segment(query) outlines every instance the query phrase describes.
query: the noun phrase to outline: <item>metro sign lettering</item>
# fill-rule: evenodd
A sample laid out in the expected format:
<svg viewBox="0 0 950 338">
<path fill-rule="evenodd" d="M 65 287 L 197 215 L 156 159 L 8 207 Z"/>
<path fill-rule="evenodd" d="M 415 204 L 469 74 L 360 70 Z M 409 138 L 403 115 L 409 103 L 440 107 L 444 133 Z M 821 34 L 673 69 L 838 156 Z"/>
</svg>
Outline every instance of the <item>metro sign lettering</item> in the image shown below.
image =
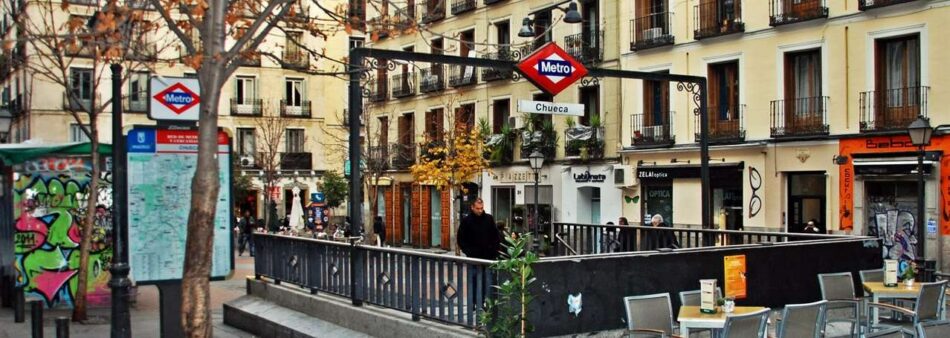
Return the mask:
<svg viewBox="0 0 950 338">
<path fill-rule="evenodd" d="M 579 79 L 587 75 L 588 71 L 585 67 L 553 42 L 550 42 L 530 55 L 521 62 L 517 64 L 516 68 L 530 81 L 540 89 L 553 96 L 564 90 Z"/>
<path fill-rule="evenodd" d="M 153 96 L 155 100 L 175 113 L 179 115 L 200 102 L 200 97 L 181 83 L 177 83 Z"/>
</svg>

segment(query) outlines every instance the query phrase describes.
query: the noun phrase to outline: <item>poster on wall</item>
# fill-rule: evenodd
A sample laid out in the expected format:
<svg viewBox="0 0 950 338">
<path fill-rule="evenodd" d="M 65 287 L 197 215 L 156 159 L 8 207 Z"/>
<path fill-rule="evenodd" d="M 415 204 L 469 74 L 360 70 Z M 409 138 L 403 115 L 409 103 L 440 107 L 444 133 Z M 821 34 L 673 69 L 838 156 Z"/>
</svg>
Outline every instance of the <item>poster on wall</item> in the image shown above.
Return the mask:
<svg viewBox="0 0 950 338">
<path fill-rule="evenodd" d="M 736 299 L 741 299 L 746 298 L 747 294 L 746 271 L 746 256 L 743 255 L 724 256 L 725 297 L 730 297 Z"/>
<path fill-rule="evenodd" d="M 129 132 L 127 138 L 128 160 L 128 178 L 129 246 L 131 275 L 138 284 L 182 279 L 188 216 L 191 198 L 191 181 L 197 167 L 198 130 L 175 130 L 138 127 Z M 225 133 L 219 131 L 218 140 L 219 191 L 214 219 L 214 236 L 211 278 L 225 278 L 232 269 L 230 194 L 230 139 Z"/>
</svg>

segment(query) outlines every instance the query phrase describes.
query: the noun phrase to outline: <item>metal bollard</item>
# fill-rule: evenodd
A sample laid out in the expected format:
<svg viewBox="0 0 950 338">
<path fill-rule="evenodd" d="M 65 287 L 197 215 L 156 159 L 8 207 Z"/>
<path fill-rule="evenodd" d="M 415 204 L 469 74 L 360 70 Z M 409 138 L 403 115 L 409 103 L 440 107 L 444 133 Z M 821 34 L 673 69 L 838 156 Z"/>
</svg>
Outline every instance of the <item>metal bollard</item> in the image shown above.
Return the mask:
<svg viewBox="0 0 950 338">
<path fill-rule="evenodd" d="M 31 315 L 32 337 L 35 338 L 43 338 L 43 305 L 42 301 L 38 300 L 30 300 L 31 310 Z"/>
<path fill-rule="evenodd" d="M 25 305 L 24 292 L 22 287 L 16 287 L 14 290 L 15 295 L 14 298 L 14 305 L 15 323 L 23 323 L 25 320 L 25 316 L 24 309 Z"/>
<path fill-rule="evenodd" d="M 69 317 L 57 317 L 55 321 L 56 323 L 56 338 L 69 338 Z"/>
</svg>

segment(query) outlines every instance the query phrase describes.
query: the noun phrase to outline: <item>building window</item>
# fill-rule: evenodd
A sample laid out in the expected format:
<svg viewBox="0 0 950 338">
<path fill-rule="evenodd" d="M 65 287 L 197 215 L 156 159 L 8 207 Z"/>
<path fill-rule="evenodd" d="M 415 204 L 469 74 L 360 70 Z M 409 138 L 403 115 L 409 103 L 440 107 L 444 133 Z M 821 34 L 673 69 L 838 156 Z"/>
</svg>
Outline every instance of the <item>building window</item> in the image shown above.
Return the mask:
<svg viewBox="0 0 950 338">
<path fill-rule="evenodd" d="M 742 124 L 742 107 L 739 95 L 740 84 L 739 79 L 739 61 L 732 61 L 708 65 L 709 97 L 709 109 L 710 113 L 709 130 L 709 138 L 725 140 L 736 140 L 744 137 L 744 132 Z"/>
<path fill-rule="evenodd" d="M 412 145 L 414 136 L 414 113 L 407 113 L 399 118 L 398 142 L 403 145 Z"/>
<path fill-rule="evenodd" d="M 91 101 L 93 94 L 93 88 L 92 81 L 93 71 L 89 69 L 71 68 L 71 84 L 74 97 L 82 101 Z"/>
<path fill-rule="evenodd" d="M 510 24 L 508 20 L 496 22 L 494 24 L 496 36 L 496 42 L 499 46 L 499 50 L 510 50 Z"/>
<path fill-rule="evenodd" d="M 443 137 L 444 125 L 444 109 L 440 108 L 436 108 L 426 112 L 425 121 L 425 131 L 427 140 L 441 141 Z"/>
<path fill-rule="evenodd" d="M 88 136 L 83 129 L 88 129 L 89 125 L 83 125 L 72 123 L 74 124 L 70 124 L 69 137 L 70 142 L 89 142 L 90 140 Z"/>
<path fill-rule="evenodd" d="M 669 118 L 669 81 L 644 81 L 644 93 L 643 110 L 645 126 L 650 127 L 667 125 Z M 661 73 L 668 73 L 668 71 L 664 71 Z"/>
<path fill-rule="evenodd" d="M 147 111 L 148 97 L 148 91 L 149 73 L 141 72 L 136 72 L 130 75 L 129 86 L 129 99 L 128 110 L 140 112 Z"/>
<path fill-rule="evenodd" d="M 236 80 L 236 91 L 235 96 L 238 104 L 253 104 L 257 97 L 256 88 L 256 79 L 253 77 L 238 76 Z"/>
<path fill-rule="evenodd" d="M 285 151 L 288 153 L 300 153 L 304 152 L 304 144 L 305 142 L 304 129 L 287 129 L 286 132 Z"/>
<path fill-rule="evenodd" d="M 304 91 L 304 79 L 296 79 L 290 78 L 285 80 L 285 101 L 287 106 L 299 107 L 303 105 L 302 94 Z"/>
<path fill-rule="evenodd" d="M 535 37 L 534 44 L 535 49 L 551 41 L 553 36 L 551 28 L 552 22 L 552 11 L 548 9 L 535 14 L 534 23 L 534 33 Z"/>
<path fill-rule="evenodd" d="M 785 83 L 785 97 L 788 100 L 821 96 L 821 74 L 820 49 L 785 54 L 785 70 L 786 74 Z"/>
<path fill-rule="evenodd" d="M 508 120 L 510 116 L 510 99 L 501 99 L 499 100 L 495 100 L 492 104 L 492 132 L 495 134 L 501 134 L 504 125 L 508 124 Z M 515 126 L 508 126 L 509 128 L 513 128 Z"/>
<path fill-rule="evenodd" d="M 875 68 L 876 76 L 876 89 L 880 92 L 878 100 L 885 100 L 881 106 L 891 110 L 895 108 L 906 108 L 908 116 L 912 114 L 916 116 L 921 82 L 920 77 L 920 51 L 918 34 L 890 39 L 878 40 L 876 44 L 876 64 Z"/>
<path fill-rule="evenodd" d="M 580 103 L 584 105 L 584 115 L 579 120 L 580 124 L 587 126 L 591 126 L 591 121 L 594 115 L 599 117 L 599 110 L 600 106 L 599 97 L 599 86 L 590 86 L 580 88 Z"/>
<path fill-rule="evenodd" d="M 350 50 L 363 47 L 365 44 L 365 38 L 363 37 L 350 37 L 349 40 L 349 46 Z"/>
<path fill-rule="evenodd" d="M 492 187 L 492 207 L 491 212 L 497 222 L 504 222 L 504 223 L 509 231 L 525 231 L 521 228 L 521 224 L 518 224 L 518 228 L 513 228 L 512 220 L 514 215 L 512 210 L 515 204 L 515 187 Z"/>
<path fill-rule="evenodd" d="M 475 125 L 474 117 L 475 113 L 475 103 L 471 103 L 467 104 L 463 104 L 456 109 L 455 116 L 455 120 L 456 130 L 464 131 L 473 129 Z"/>
<path fill-rule="evenodd" d="M 255 128 L 237 128 L 237 151 L 241 156 L 245 155 L 254 156 L 256 151 L 256 143 Z"/>
</svg>

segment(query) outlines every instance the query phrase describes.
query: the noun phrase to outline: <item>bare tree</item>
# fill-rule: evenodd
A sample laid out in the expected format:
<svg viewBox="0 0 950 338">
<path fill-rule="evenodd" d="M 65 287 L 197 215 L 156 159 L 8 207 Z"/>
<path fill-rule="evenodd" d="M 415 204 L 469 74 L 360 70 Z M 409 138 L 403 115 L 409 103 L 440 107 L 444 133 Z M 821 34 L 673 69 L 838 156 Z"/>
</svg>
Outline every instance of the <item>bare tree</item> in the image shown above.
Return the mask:
<svg viewBox="0 0 950 338">
<path fill-rule="evenodd" d="M 257 143 L 257 148 L 254 154 L 254 158 L 255 164 L 261 168 L 263 174 L 261 178 L 265 192 L 265 210 L 270 207 L 271 199 L 271 191 L 276 185 L 280 178 L 280 172 L 282 159 L 281 154 L 281 146 L 283 146 L 287 128 L 290 124 L 291 120 L 286 118 L 282 118 L 279 113 L 267 114 L 269 110 L 273 111 L 276 109 L 264 109 L 264 116 L 254 118 L 255 132 L 259 137 L 260 142 Z M 275 220 L 270 219 L 270 212 L 265 212 L 265 227 Z"/>
</svg>

